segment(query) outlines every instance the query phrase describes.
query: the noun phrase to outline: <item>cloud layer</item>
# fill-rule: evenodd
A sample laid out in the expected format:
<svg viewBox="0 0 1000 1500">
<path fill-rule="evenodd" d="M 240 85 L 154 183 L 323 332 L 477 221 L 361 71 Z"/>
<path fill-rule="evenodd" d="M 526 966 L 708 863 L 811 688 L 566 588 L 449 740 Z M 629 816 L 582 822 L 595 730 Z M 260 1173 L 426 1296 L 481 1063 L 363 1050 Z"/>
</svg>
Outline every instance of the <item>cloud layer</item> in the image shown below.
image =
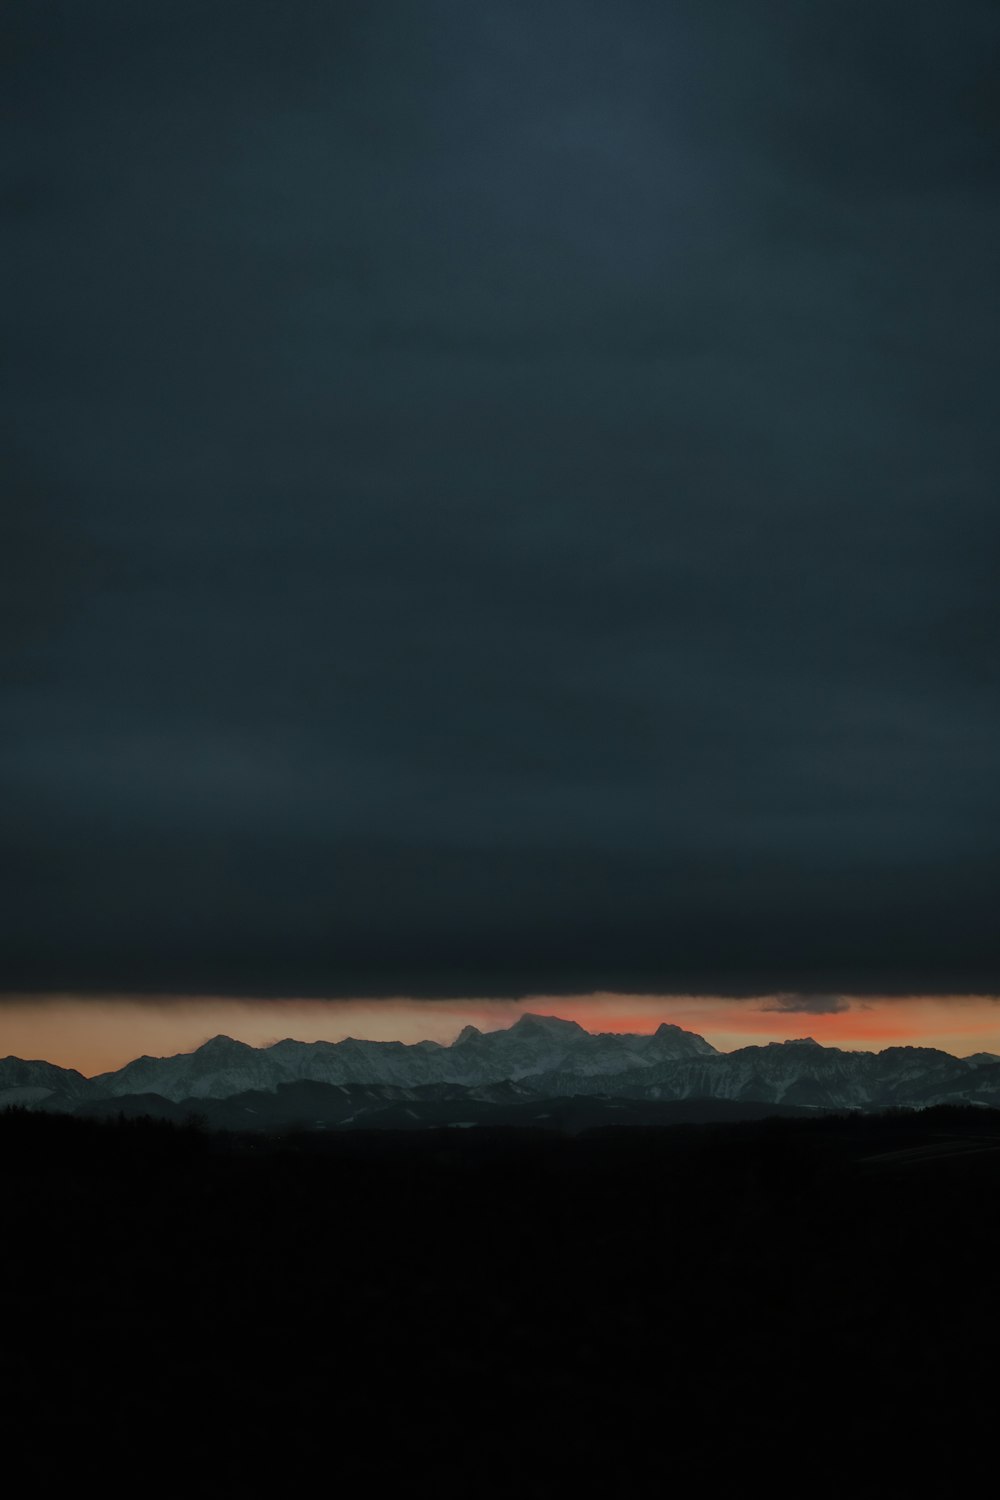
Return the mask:
<svg viewBox="0 0 1000 1500">
<path fill-rule="evenodd" d="M 784 994 L 773 997 L 760 1006 L 761 1011 L 769 1013 L 788 1014 L 836 1015 L 847 1012 L 851 1007 L 851 1003 L 846 997 L 839 995 L 818 994 Z"/>
<path fill-rule="evenodd" d="M 494 995 L 603 989 L 689 993 L 994 991 L 1000 987 L 995 895 L 1000 875 L 1000 513 L 997 508 L 997 59 L 1000 17 L 992 4 L 839 3 L 555 4 L 262 4 L 59 2 L 6 18 L 4 97 L 20 128 L 0 182 L 9 306 L 2 383 L 7 481 L 0 516 L 0 757 L 5 988 L 377 995 Z"/>
</svg>

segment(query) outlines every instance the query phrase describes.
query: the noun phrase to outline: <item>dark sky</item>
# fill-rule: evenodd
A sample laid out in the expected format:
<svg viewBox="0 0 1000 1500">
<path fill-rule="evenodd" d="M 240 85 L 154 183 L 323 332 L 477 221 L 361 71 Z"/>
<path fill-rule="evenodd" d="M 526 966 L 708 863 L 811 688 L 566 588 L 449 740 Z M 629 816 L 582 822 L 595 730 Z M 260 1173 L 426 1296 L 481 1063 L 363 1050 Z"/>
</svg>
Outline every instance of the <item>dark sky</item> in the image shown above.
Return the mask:
<svg viewBox="0 0 1000 1500">
<path fill-rule="evenodd" d="M 993 0 L 704 0 L 386 1 L 34 0 L 2 11 L 2 443 L 0 674 L 1 988 L 312 994 L 504 995 L 598 988 L 657 992 L 1000 991 L 1000 515 L 998 476 L 1000 9 Z"/>
</svg>

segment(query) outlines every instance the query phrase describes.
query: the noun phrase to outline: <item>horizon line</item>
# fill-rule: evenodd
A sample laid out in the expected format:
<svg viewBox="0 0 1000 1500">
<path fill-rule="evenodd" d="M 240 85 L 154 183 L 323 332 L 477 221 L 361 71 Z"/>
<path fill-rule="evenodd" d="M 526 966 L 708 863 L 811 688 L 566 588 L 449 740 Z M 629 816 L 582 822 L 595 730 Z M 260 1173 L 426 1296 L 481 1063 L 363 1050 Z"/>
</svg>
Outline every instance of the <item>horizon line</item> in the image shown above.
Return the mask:
<svg viewBox="0 0 1000 1500">
<path fill-rule="evenodd" d="M 256 998 L 166 995 L 157 1000 L 125 995 L 91 997 L 49 992 L 45 996 L 0 996 L 0 1053 L 27 1059 L 46 1059 L 90 1077 L 114 1071 L 140 1056 L 161 1057 L 188 1054 L 215 1035 L 224 1035 L 261 1049 L 282 1040 L 334 1042 L 348 1040 L 451 1043 L 468 1023 L 483 1031 L 502 1030 L 526 1013 L 570 1019 L 592 1034 L 643 1035 L 665 1022 L 706 1037 L 719 1052 L 727 1053 L 762 1042 L 812 1039 L 822 1046 L 872 1053 L 891 1045 L 926 1046 L 961 1058 L 985 1050 L 1000 1053 L 1000 1007 L 995 996 L 886 996 L 774 994 L 759 997 L 637 996 L 595 991 L 575 996 L 538 994 L 522 999 L 352 1000 L 291 997 L 269 1003 Z"/>
<path fill-rule="evenodd" d="M 224 1041 L 250 1050 L 263 1052 L 288 1043 L 300 1046 L 340 1046 L 348 1042 L 358 1042 L 366 1045 L 416 1047 L 429 1044 L 447 1050 L 456 1045 L 460 1036 L 470 1029 L 483 1036 L 495 1035 L 514 1029 L 523 1019 L 554 1020 L 577 1028 L 590 1036 L 637 1036 L 654 1035 L 664 1026 L 695 1036 L 712 1046 L 716 1056 L 730 1056 L 746 1050 L 807 1044 L 823 1050 L 875 1056 L 894 1050 L 920 1050 L 935 1051 L 962 1061 L 981 1055 L 993 1055 L 987 1047 L 963 1055 L 942 1047 L 930 1047 L 920 1043 L 892 1043 L 882 1048 L 860 1047 L 846 1048 L 818 1041 L 814 1036 L 806 1035 L 748 1043 L 735 1047 L 716 1047 L 708 1037 L 665 1019 L 652 1032 L 616 1031 L 605 1028 L 594 1030 L 573 1019 L 546 1012 L 524 1011 L 507 1025 L 484 1031 L 470 1023 L 452 1041 L 441 1043 L 432 1038 L 422 1038 L 411 1041 L 387 1038 L 369 1038 L 347 1035 L 333 1040 L 321 1037 L 307 1039 L 288 1036 L 255 1045 L 221 1032 L 206 1038 L 191 1048 L 173 1053 L 156 1054 L 142 1053 L 130 1058 L 117 1068 L 104 1069 L 88 1074 L 77 1068 L 67 1068 L 91 1080 L 120 1071 L 134 1062 L 148 1059 L 159 1061 L 194 1055 L 213 1042 Z M 0 1061 L 40 1062 L 52 1066 L 59 1066 L 42 1057 L 31 1058 L 7 1053 Z"/>
</svg>

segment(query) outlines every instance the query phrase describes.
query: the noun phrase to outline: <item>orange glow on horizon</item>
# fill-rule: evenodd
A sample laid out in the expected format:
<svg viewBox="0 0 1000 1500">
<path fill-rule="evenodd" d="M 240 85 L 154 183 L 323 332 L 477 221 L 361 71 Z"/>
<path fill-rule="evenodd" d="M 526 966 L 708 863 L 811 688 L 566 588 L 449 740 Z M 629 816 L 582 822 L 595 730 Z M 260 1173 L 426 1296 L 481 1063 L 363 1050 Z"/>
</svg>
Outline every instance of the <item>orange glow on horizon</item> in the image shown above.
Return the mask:
<svg viewBox="0 0 1000 1500">
<path fill-rule="evenodd" d="M 844 1011 L 817 1014 L 776 1008 L 777 1000 L 679 996 L 657 997 L 601 994 L 563 997 L 539 996 L 522 1001 L 498 1000 L 419 1001 L 403 998 L 378 1001 L 256 1000 L 208 997 L 115 998 L 85 999 L 73 995 L 0 999 L 0 1055 L 40 1058 L 90 1075 L 122 1066 L 136 1056 L 188 1052 L 220 1032 L 259 1047 L 284 1038 L 338 1040 L 349 1035 L 378 1040 L 451 1042 L 466 1023 L 487 1031 L 508 1026 L 526 1011 L 573 1019 L 590 1031 L 653 1032 L 663 1020 L 702 1034 L 720 1050 L 804 1036 L 851 1050 L 876 1050 L 889 1045 L 929 1045 L 960 1055 L 982 1050 L 1000 1052 L 1000 1004 L 997 997 L 855 997 Z"/>
</svg>

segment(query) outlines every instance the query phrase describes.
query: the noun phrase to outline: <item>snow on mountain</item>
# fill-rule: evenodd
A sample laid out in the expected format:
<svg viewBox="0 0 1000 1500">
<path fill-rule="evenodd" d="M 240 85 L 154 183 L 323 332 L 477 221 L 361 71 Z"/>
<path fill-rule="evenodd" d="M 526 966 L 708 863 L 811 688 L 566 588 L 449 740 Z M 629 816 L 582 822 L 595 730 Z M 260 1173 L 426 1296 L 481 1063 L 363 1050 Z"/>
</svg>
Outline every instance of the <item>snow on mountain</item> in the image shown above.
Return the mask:
<svg viewBox="0 0 1000 1500">
<path fill-rule="evenodd" d="M 882 1108 L 952 1102 L 1000 1103 L 1000 1066 L 973 1068 L 967 1062 L 932 1048 L 894 1047 L 880 1053 L 854 1052 L 823 1046 L 808 1038 L 744 1048 L 708 1057 L 669 1060 L 652 1067 L 587 1078 L 586 1090 L 646 1100 L 723 1099 L 834 1109 Z M 579 1076 L 557 1073 L 533 1080 L 534 1087 L 559 1095 L 583 1092 Z"/>
<path fill-rule="evenodd" d="M 91 1082 L 75 1069 L 65 1069 L 42 1060 L 25 1060 L 11 1056 L 0 1059 L 0 1107 L 17 1104 L 38 1103 L 51 1096 L 58 1095 L 71 1099 L 81 1098 L 92 1092 Z"/>
<path fill-rule="evenodd" d="M 670 1057 L 716 1055 L 705 1039 L 665 1023 L 654 1035 L 591 1034 L 575 1022 L 553 1017 L 524 1014 L 509 1028 L 486 1032 L 468 1025 L 450 1047 L 431 1042 L 411 1044 L 346 1039 L 338 1043 L 285 1040 L 260 1050 L 225 1037 L 215 1037 L 192 1053 L 162 1059 L 143 1057 L 93 1080 L 102 1091 L 114 1097 L 153 1091 L 170 1100 L 226 1097 L 256 1089 L 270 1090 L 294 1081 L 410 1087 L 438 1083 L 478 1086 L 563 1070 L 583 1078 L 593 1074 L 611 1074 L 654 1065 Z"/>
<path fill-rule="evenodd" d="M 600 1096 L 655 1102 L 710 1100 L 769 1103 L 795 1107 L 864 1109 L 960 1102 L 1000 1107 L 1000 1060 L 985 1052 L 963 1060 L 929 1047 L 890 1047 L 879 1053 L 845 1051 L 807 1038 L 747 1047 L 722 1055 L 702 1037 L 665 1022 L 653 1035 L 590 1033 L 574 1021 L 525 1013 L 509 1028 L 485 1032 L 468 1025 L 449 1047 L 428 1041 L 415 1044 L 347 1039 L 337 1043 L 285 1040 L 261 1049 L 219 1035 L 190 1053 L 163 1058 L 142 1057 L 94 1079 L 42 1062 L 0 1059 L 0 1101 L 71 1109 L 90 1101 L 154 1095 L 171 1102 L 223 1100 L 250 1094 L 271 1094 L 291 1086 L 319 1084 L 354 1090 L 444 1090 L 472 1091 L 480 1103 L 489 1103 L 494 1090 L 507 1088 L 537 1098 Z"/>
<path fill-rule="evenodd" d="M 140 1093 L 155 1093 L 172 1100 L 221 1097 L 254 1089 L 272 1089 L 283 1079 L 276 1076 L 266 1052 L 224 1036 L 215 1036 L 192 1053 L 163 1058 L 139 1057 L 118 1070 L 97 1076 L 92 1082 L 105 1094 L 115 1097 Z"/>
</svg>

